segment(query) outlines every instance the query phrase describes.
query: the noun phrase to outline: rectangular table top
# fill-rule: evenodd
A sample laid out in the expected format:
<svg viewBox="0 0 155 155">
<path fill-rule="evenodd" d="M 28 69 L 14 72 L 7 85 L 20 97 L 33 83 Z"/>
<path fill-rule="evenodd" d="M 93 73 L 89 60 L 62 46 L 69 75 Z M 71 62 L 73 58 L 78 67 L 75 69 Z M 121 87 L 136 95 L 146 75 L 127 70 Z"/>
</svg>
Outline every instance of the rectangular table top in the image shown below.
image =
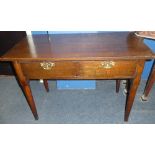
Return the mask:
<svg viewBox="0 0 155 155">
<path fill-rule="evenodd" d="M 143 43 L 143 39 L 137 36 L 132 32 L 98 32 L 100 33 L 77 34 L 62 34 L 40 35 L 34 35 L 25 37 L 4 55 L 2 57 L 2 61 L 13 61 L 18 60 L 16 61 L 23 60 L 21 61 L 32 60 L 38 61 L 41 60 L 56 60 L 54 61 L 61 60 L 103 60 L 122 59 L 126 60 L 127 59 L 152 59 L 153 54 L 149 48 Z"/>
</svg>

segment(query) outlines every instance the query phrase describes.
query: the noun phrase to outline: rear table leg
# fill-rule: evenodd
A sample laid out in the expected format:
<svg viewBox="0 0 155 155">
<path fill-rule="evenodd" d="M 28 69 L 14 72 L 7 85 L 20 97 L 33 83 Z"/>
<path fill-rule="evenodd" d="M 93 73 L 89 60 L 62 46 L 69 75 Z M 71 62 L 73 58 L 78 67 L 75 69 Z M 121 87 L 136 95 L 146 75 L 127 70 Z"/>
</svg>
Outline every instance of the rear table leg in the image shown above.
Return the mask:
<svg viewBox="0 0 155 155">
<path fill-rule="evenodd" d="M 43 80 L 43 83 L 45 88 L 48 93 L 49 91 L 48 81 L 47 80 Z"/>
<path fill-rule="evenodd" d="M 154 63 L 151 70 L 148 80 L 145 87 L 143 95 L 142 94 L 141 98 L 142 101 L 146 101 L 149 99 L 147 98 L 152 88 L 155 81 L 155 61 Z"/>
<path fill-rule="evenodd" d="M 116 93 L 120 93 L 119 92 L 121 80 L 116 80 Z"/>
</svg>

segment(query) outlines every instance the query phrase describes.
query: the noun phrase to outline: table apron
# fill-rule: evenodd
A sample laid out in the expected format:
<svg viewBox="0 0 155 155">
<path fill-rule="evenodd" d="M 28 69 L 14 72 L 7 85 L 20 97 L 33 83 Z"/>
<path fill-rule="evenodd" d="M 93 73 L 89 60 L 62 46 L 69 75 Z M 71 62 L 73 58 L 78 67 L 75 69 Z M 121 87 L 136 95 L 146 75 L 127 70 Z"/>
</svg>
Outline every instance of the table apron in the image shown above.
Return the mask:
<svg viewBox="0 0 155 155">
<path fill-rule="evenodd" d="M 119 79 L 131 78 L 135 77 L 137 64 L 138 64 L 138 61 L 134 60 L 120 60 L 115 61 L 117 60 L 113 61 L 49 61 L 29 62 L 20 62 L 21 67 L 24 75 L 29 79 Z"/>
</svg>

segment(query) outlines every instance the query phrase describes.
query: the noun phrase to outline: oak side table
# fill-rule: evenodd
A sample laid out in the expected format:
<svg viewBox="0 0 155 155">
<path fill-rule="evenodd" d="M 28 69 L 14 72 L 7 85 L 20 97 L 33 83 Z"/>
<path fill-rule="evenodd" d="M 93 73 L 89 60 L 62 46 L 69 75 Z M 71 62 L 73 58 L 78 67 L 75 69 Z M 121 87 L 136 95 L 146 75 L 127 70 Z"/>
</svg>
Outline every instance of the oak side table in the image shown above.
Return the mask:
<svg viewBox="0 0 155 155">
<path fill-rule="evenodd" d="M 107 32 L 109 33 L 99 32 L 101 33 L 79 34 L 62 34 L 44 35 L 28 36 L 23 39 L 4 55 L 2 56 L 1 61 L 10 61 L 13 65 L 16 72 L 17 78 L 25 94 L 27 101 L 36 120 L 38 119 L 37 111 L 29 83 L 29 80 L 34 79 L 44 79 L 44 85 L 48 91 L 48 86 L 47 79 L 88 79 L 86 80 L 93 79 L 97 80 L 100 79 L 115 79 L 113 80 L 130 79 L 130 89 L 127 95 L 125 110 L 124 120 L 128 122 L 129 115 L 133 104 L 137 89 L 139 85 L 145 61 L 152 58 L 152 53 L 150 49 L 143 43 L 143 39 L 136 37 L 134 33 L 130 32 Z"/>
</svg>

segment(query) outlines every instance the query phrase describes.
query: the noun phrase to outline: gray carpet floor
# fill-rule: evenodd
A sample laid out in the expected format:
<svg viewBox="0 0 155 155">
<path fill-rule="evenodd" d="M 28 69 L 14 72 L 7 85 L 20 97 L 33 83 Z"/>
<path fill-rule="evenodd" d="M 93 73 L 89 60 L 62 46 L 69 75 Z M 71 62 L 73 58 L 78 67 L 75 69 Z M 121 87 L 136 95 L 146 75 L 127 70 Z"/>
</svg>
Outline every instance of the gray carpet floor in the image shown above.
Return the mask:
<svg viewBox="0 0 155 155">
<path fill-rule="evenodd" d="M 97 81 L 97 90 L 57 90 L 55 81 L 50 80 L 49 83 L 50 92 L 48 93 L 44 90 L 43 84 L 39 83 L 39 81 L 31 81 L 30 83 L 33 94 L 36 104 L 39 116 L 39 120 L 35 121 L 24 96 L 14 77 L 10 77 L 0 76 L 0 123 L 3 124 L 125 124 L 151 124 L 155 123 L 155 102 L 154 98 L 155 90 L 154 86 L 150 94 L 148 102 L 141 102 L 139 98 L 142 94 L 145 86 L 146 81 L 142 81 L 138 90 L 131 113 L 129 119 L 127 123 L 123 121 L 124 115 L 125 100 L 126 98 L 123 92 L 123 85 L 121 85 L 120 93 L 116 95 L 115 88 L 115 81 L 111 80 L 105 80 Z"/>
</svg>

